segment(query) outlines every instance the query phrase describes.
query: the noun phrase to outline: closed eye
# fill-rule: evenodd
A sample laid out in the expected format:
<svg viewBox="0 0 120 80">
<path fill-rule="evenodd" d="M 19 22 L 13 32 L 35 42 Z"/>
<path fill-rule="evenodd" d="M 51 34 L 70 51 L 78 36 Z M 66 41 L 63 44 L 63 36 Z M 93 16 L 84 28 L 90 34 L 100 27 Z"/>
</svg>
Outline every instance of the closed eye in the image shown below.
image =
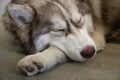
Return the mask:
<svg viewBox="0 0 120 80">
<path fill-rule="evenodd" d="M 65 32 L 67 30 L 65 29 L 57 29 L 59 30 L 54 30 L 52 31 L 59 32 Z"/>
<path fill-rule="evenodd" d="M 63 32 L 67 31 L 64 29 L 59 29 L 58 31 Z"/>
</svg>

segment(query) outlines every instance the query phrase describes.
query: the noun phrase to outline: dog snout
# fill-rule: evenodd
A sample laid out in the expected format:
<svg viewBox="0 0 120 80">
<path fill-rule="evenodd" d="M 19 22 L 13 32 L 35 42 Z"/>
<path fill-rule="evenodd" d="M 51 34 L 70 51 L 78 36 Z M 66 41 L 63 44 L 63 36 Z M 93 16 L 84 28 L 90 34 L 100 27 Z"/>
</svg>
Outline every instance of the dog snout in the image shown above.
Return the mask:
<svg viewBox="0 0 120 80">
<path fill-rule="evenodd" d="M 89 59 L 94 56 L 96 51 L 94 47 L 95 46 L 91 46 L 89 45 L 84 48 L 83 49 L 80 54 L 81 54 L 82 57 L 88 59 Z"/>
</svg>

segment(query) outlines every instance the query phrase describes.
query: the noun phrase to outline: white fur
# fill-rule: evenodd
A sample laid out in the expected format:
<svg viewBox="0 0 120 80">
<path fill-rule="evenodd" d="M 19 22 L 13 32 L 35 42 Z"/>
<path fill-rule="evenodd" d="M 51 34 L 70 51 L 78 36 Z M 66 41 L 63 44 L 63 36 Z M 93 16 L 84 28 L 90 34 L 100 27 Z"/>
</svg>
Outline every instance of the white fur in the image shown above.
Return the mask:
<svg viewBox="0 0 120 80">
<path fill-rule="evenodd" d="M 90 39 L 90 36 L 88 34 L 86 29 L 80 29 L 77 33 L 76 35 L 72 35 L 72 34 L 68 36 L 68 39 L 66 45 L 68 46 L 66 46 L 68 53 L 66 53 L 71 59 L 77 61 L 81 61 L 79 62 L 84 61 L 88 59 L 83 58 L 80 54 L 82 50 L 82 49 L 89 45 L 90 45 L 95 47 L 95 43 L 93 41 L 91 37 Z M 80 35 L 77 35 L 78 34 Z"/>
<path fill-rule="evenodd" d="M 72 44 L 70 44 L 69 42 L 69 44 L 70 45 L 66 47 L 72 49 L 73 49 L 74 53 L 68 52 L 67 55 L 74 60 L 79 61 L 85 61 L 86 59 L 81 56 L 80 53 L 82 50 L 84 48 L 89 45 L 94 46 L 95 50 L 96 48 L 95 43 L 94 42 L 88 33 L 88 32 L 92 32 L 93 31 L 93 27 L 91 15 L 85 15 L 85 24 L 83 25 L 81 29 L 77 30 L 76 30 L 74 26 L 72 24 L 71 27 L 72 29 L 74 34 L 69 35 L 68 38 L 69 36 L 69 41 L 72 41 L 70 42 L 72 43 L 73 40 L 73 44 Z M 75 47 L 70 46 L 72 45 Z M 68 45 L 68 43 L 67 41 L 67 45 Z"/>
<path fill-rule="evenodd" d="M 75 6 L 71 8 L 70 11 L 71 16 L 73 21 L 75 22 L 79 22 L 82 16 L 81 12 L 80 14 L 78 8 Z"/>
<path fill-rule="evenodd" d="M 92 16 L 90 14 L 86 14 L 88 15 L 85 15 L 85 26 L 86 24 L 85 28 L 86 27 L 88 32 L 93 32 L 94 30 L 94 26 L 93 28 L 94 24 L 93 26 Z"/>
<path fill-rule="evenodd" d="M 63 6 L 57 3 L 58 2 L 53 2 L 62 12 L 66 19 L 68 20 L 69 18 L 68 12 L 62 7 Z"/>
<path fill-rule="evenodd" d="M 80 14 L 78 8 L 74 5 L 72 5 L 72 8 L 71 6 L 68 13 L 66 9 L 65 11 L 65 8 L 61 5 L 56 2 L 54 2 L 55 6 L 56 4 L 58 8 L 59 6 L 59 8 L 62 12 L 66 19 L 67 20 L 69 20 L 71 17 L 73 21 L 76 22 L 77 22 L 81 19 L 82 15 L 81 12 Z"/>
<path fill-rule="evenodd" d="M 75 27 L 74 25 L 70 23 L 70 28 L 72 32 L 73 33 L 67 36 L 69 37 L 60 37 L 56 38 L 56 36 L 53 36 L 52 39 L 51 45 L 52 45 L 56 46 L 62 50 L 72 59 L 78 61 L 84 61 L 88 59 L 83 58 L 80 54 L 83 48 L 84 48 L 89 45 L 93 46 L 96 50 L 95 44 L 91 37 L 89 36 L 88 32 L 92 32 L 94 30 L 93 27 L 91 15 L 85 15 L 84 19 L 85 21 L 84 25 L 80 29 L 76 28 Z M 57 34 L 57 33 L 58 32 L 54 33 Z"/>
<path fill-rule="evenodd" d="M 46 46 L 50 41 L 50 35 L 49 34 L 45 34 L 43 35 L 39 35 L 39 36 L 35 38 L 34 43 L 37 50 L 38 51 L 44 50 L 44 49 Z"/>
<path fill-rule="evenodd" d="M 65 26 L 67 26 L 65 21 L 58 15 L 54 15 L 54 16 L 51 20 L 51 21 L 54 25 L 53 24 L 53 29 L 56 31 L 60 29 L 66 29 L 67 27 Z"/>
</svg>

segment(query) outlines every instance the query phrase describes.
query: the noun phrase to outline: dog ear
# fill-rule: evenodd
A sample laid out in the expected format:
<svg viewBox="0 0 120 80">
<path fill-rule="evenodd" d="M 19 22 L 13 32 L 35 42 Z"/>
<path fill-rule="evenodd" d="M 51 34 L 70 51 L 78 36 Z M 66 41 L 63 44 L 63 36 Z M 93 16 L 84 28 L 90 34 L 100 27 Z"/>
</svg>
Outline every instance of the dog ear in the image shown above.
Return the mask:
<svg viewBox="0 0 120 80">
<path fill-rule="evenodd" d="M 34 11 L 33 10 L 30 6 L 26 4 L 22 5 L 14 4 L 8 4 L 7 9 L 10 16 L 16 23 L 18 27 L 23 29 L 23 27 L 24 29 L 26 25 L 30 23 L 33 19 L 34 15 Z"/>
</svg>

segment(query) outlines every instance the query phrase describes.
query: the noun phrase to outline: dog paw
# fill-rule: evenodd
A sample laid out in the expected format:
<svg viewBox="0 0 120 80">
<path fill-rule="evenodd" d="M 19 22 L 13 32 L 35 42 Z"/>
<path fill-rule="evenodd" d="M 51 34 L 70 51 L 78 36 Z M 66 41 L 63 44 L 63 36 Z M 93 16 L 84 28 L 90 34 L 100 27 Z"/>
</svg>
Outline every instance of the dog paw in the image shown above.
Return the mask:
<svg viewBox="0 0 120 80">
<path fill-rule="evenodd" d="M 42 70 L 44 66 L 42 61 L 35 55 L 30 55 L 24 58 L 18 62 L 17 69 L 19 72 L 20 73 L 21 73 L 28 76 L 32 76 L 38 73 L 38 72 L 42 72 L 40 71 Z"/>
<path fill-rule="evenodd" d="M 35 54 L 27 56 L 18 62 L 17 69 L 19 72 L 24 74 L 28 76 L 32 76 L 38 73 L 40 73 L 48 70 L 49 69 L 50 69 L 56 65 L 56 64 L 61 63 L 66 61 L 66 55 L 61 51 L 55 47 L 52 46 L 50 47 L 44 51 L 39 53 L 39 52 Z"/>
</svg>

